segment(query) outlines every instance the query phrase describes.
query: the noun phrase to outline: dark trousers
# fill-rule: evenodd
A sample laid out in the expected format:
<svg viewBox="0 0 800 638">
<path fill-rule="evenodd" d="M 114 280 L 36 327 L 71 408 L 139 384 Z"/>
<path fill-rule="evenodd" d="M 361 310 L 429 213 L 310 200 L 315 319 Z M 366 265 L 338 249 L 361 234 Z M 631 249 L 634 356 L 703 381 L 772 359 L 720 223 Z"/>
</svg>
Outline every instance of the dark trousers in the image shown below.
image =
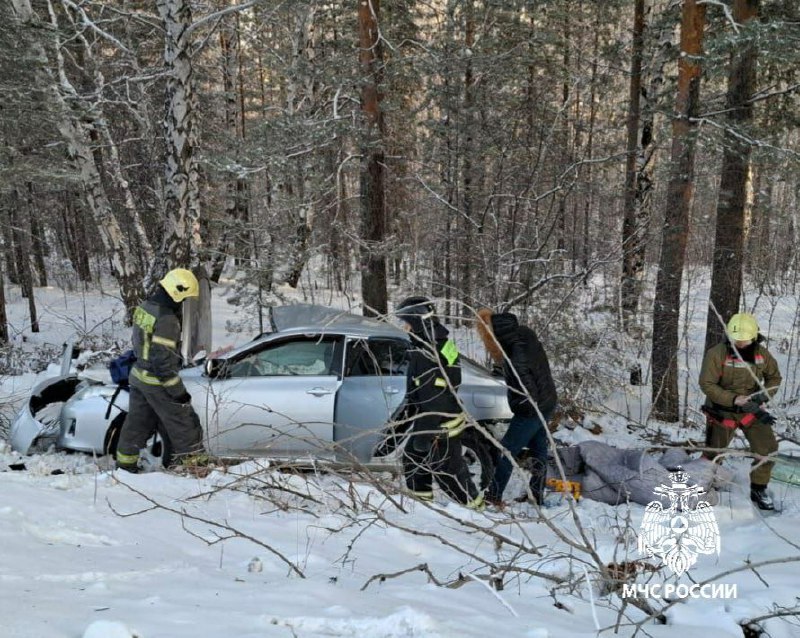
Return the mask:
<svg viewBox="0 0 800 638">
<path fill-rule="evenodd" d="M 178 403 L 163 387 L 147 385 L 131 376 L 130 385 L 129 410 L 121 431 L 117 450 L 127 456 L 138 456 L 139 452 L 146 444 L 149 438 L 158 430 L 168 438 L 172 447 L 173 459 L 201 451 L 203 447 L 202 442 L 202 429 L 198 417 L 190 403 Z"/>
<path fill-rule="evenodd" d="M 532 466 L 530 488 L 533 495 L 540 503 L 544 485 L 548 453 L 548 439 L 545 429 L 550 418 L 552 412 L 543 413 L 544 423 L 538 416 L 526 417 L 516 415 L 511 419 L 508 429 L 501 441 L 501 445 L 516 459 L 523 448 L 527 445 L 531 454 Z M 513 465 L 504 452 L 499 455 L 496 465 L 495 474 L 488 491 L 488 498 L 500 500 L 513 472 Z"/>
<path fill-rule="evenodd" d="M 412 427 L 411 436 L 404 449 L 403 464 L 406 483 L 409 489 L 418 493 L 432 492 L 434 479 L 450 498 L 462 504 L 468 503 L 477 497 L 477 489 L 471 479 L 463 454 L 459 436 L 448 438 L 446 434 L 420 433 Z"/>
</svg>

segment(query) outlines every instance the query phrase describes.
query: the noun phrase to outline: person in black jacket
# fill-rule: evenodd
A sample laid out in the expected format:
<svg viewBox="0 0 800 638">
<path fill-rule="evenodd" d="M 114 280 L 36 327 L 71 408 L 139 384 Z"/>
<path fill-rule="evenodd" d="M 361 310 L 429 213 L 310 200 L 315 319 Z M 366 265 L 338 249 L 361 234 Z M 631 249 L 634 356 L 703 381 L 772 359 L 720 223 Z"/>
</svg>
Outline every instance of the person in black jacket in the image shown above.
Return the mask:
<svg viewBox="0 0 800 638">
<path fill-rule="evenodd" d="M 459 436 L 466 427 L 466 419 L 455 394 L 461 382 L 461 370 L 458 350 L 453 341 L 448 338 L 448 330 L 438 321 L 433 304 L 426 297 L 412 296 L 400 303 L 395 314 L 407 324 L 412 340 L 407 373 L 407 389 L 406 400 L 408 413 L 413 419 L 409 439 L 405 447 L 403 460 L 406 485 L 420 500 L 433 501 L 433 478 L 451 498 L 474 509 L 482 509 L 483 496 L 471 480 L 463 455 Z"/>
<path fill-rule="evenodd" d="M 117 467 L 132 472 L 138 472 L 139 451 L 159 426 L 172 445 L 173 460 L 203 452 L 202 427 L 191 403 L 191 397 L 178 373 L 182 362 L 180 343 L 182 328 L 181 304 L 185 298 L 199 296 L 199 284 L 193 273 L 185 269 L 173 269 L 160 281 L 157 290 L 134 311 L 132 339 L 136 362 L 130 373 L 130 392 L 128 413 L 122 427 L 116 453 Z"/>
<path fill-rule="evenodd" d="M 541 343 L 532 329 L 519 325 L 517 317 L 511 313 L 494 314 L 488 309 L 479 310 L 478 331 L 489 353 L 496 362 L 503 365 L 504 374 L 508 389 L 508 403 L 514 415 L 501 442 L 503 446 L 515 459 L 526 444 L 532 456 L 532 466 L 530 490 L 537 503 L 541 503 L 543 493 L 548 452 L 548 441 L 545 429 L 557 405 L 557 394 L 547 356 Z M 513 465 L 505 453 L 498 460 L 494 477 L 486 495 L 486 501 L 502 506 L 502 497 L 512 473 Z"/>
</svg>

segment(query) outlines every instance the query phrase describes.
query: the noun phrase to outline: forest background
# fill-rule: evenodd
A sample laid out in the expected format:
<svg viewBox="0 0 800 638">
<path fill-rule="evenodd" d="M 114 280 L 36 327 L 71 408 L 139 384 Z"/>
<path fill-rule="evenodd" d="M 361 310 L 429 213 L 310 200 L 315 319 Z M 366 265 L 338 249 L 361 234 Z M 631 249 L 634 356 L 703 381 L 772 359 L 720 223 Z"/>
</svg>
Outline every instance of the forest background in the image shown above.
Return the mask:
<svg viewBox="0 0 800 638">
<path fill-rule="evenodd" d="M 687 326 L 687 288 L 704 281 L 710 290 L 706 345 L 720 340 L 722 322 L 736 311 L 754 309 L 760 300 L 797 294 L 798 259 L 800 8 L 793 0 L 418 0 L 190 2 L 186 0 L 11 0 L 0 4 L 0 335 L 6 372 L 19 372 L 13 347 L 38 330 L 35 288 L 54 285 L 69 292 L 102 288 L 132 309 L 168 267 L 204 265 L 213 280 L 234 282 L 234 302 L 261 319 L 264 306 L 282 302 L 288 289 L 328 290 L 365 314 L 385 314 L 406 292 L 432 295 L 451 324 L 471 324 L 478 306 L 513 310 L 539 329 L 559 367 L 566 405 L 580 394 L 585 380 L 567 362 L 589 356 L 608 333 L 587 332 L 576 314 L 605 313 L 622 351 L 651 353 L 646 368 L 621 360 L 632 383 L 651 386 L 653 416 L 672 423 L 688 415 L 678 382 Z M 29 301 L 27 322 L 10 325 L 5 315 L 5 292 L 17 288 Z M 778 347 L 794 348 L 796 322 Z"/>
</svg>

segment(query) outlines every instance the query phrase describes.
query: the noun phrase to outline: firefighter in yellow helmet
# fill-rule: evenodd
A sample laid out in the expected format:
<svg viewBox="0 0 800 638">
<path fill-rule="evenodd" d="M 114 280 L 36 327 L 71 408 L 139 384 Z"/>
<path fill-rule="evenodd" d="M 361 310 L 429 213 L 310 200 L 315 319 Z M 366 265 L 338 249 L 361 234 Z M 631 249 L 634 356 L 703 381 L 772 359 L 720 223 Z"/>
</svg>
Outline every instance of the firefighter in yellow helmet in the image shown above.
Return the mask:
<svg viewBox="0 0 800 638">
<path fill-rule="evenodd" d="M 753 453 L 766 456 L 779 448 L 771 425 L 775 419 L 760 407 L 774 396 L 782 380 L 777 362 L 764 346 L 756 318 L 752 314 L 738 313 L 731 318 L 727 326 L 725 341 L 709 349 L 705 354 L 699 380 L 700 386 L 707 399 L 703 409 L 707 417 L 706 447 L 719 450 L 727 447 L 735 435 L 737 428 L 741 428 Z M 760 509 L 771 510 L 775 507 L 767 491 L 773 463 L 756 460 L 751 475 L 751 499 Z M 719 453 L 708 450 L 705 455 L 712 459 Z"/>
<path fill-rule="evenodd" d="M 191 404 L 191 399 L 178 373 L 182 363 L 180 344 L 182 315 L 181 304 L 186 298 L 199 296 L 199 283 L 191 271 L 181 268 L 170 270 L 159 283 L 157 290 L 134 311 L 132 339 L 136 360 L 129 377 L 130 388 L 129 411 L 122 428 L 117 448 L 117 467 L 133 472 L 138 470 L 139 453 L 157 428 L 167 443 L 166 447 L 172 452 L 171 461 L 202 451 L 202 430 L 198 417 Z"/>
</svg>

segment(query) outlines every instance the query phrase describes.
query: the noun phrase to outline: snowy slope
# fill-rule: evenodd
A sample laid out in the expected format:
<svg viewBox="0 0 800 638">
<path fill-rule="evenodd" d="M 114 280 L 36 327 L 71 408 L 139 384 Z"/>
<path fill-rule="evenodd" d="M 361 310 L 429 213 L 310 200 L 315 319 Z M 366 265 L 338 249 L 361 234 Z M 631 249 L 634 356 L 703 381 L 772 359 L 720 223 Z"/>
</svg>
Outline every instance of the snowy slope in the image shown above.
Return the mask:
<svg viewBox="0 0 800 638">
<path fill-rule="evenodd" d="M 451 504 L 429 508 L 405 501 L 408 514 L 385 507 L 386 517 L 414 534 L 378 522 L 366 507 L 354 521 L 355 509 L 346 506 L 348 485 L 341 479 L 327 476 L 293 477 L 267 471 L 261 477 L 314 496 L 319 502 L 295 511 L 277 511 L 253 486 L 251 494 L 221 488 L 255 467 L 252 463 L 199 479 L 160 473 L 114 476 L 65 455 L 52 455 L 31 461 L 32 472 L 0 472 L 0 534 L 4 557 L 0 570 L 0 635 L 7 637 L 78 637 L 97 620 L 121 622 L 146 638 L 293 636 L 342 636 L 388 638 L 490 635 L 500 629 L 508 636 L 587 636 L 596 634 L 586 588 L 556 597 L 569 611 L 556 609 L 543 580 L 507 577 L 506 589 L 494 595 L 483 583 L 471 581 L 456 589 L 428 585 L 424 573 L 412 573 L 361 589 L 373 574 L 397 572 L 425 562 L 439 580 L 452 580 L 460 573 L 487 573 L 476 561 L 420 534 L 438 533 L 470 553 L 496 559 L 493 544 L 436 513 L 438 508 L 480 527 L 502 525 L 511 538 L 529 537 L 533 543 L 556 553 L 559 544 L 543 525 L 530 520 L 512 521 L 497 513 L 475 514 Z M 767 587 L 751 571 L 722 579 L 739 585 L 739 600 L 722 602 L 699 600 L 676 606 L 669 614 L 671 626 L 647 626 L 650 635 L 699 636 L 713 628 L 715 635 L 737 635 L 737 620 L 762 614 L 775 603 L 792 605 L 797 592 L 797 567 L 790 564 L 759 569 Z M 770 530 L 737 489 L 716 509 L 724 543 L 720 560 L 702 560 L 692 573 L 695 580 L 752 561 L 799 554 Z M 613 557 L 615 519 L 626 510 L 584 500 L 577 508 L 605 560 Z M 303 579 L 267 549 L 240 537 L 210 545 L 224 529 L 159 509 L 124 517 L 152 506 L 154 502 L 186 514 L 229 526 L 273 548 L 303 572 Z M 777 533 L 793 538 L 799 514 L 798 494 L 786 494 L 784 516 L 769 519 Z M 546 560 L 531 557 L 523 562 L 556 574 L 566 569 L 566 561 L 553 563 L 553 553 Z M 602 598 L 595 609 L 601 626 L 615 623 L 615 615 Z M 546 511 L 569 529 L 566 504 Z M 772 636 L 797 636 L 785 623 L 773 622 Z M 380 493 L 358 484 L 363 499 L 382 500 Z M 46 471 L 64 466 L 69 473 L 52 476 Z M 631 507 L 634 522 L 641 518 L 643 507 Z M 255 557 L 261 564 L 261 572 L 247 569 Z"/>
</svg>

